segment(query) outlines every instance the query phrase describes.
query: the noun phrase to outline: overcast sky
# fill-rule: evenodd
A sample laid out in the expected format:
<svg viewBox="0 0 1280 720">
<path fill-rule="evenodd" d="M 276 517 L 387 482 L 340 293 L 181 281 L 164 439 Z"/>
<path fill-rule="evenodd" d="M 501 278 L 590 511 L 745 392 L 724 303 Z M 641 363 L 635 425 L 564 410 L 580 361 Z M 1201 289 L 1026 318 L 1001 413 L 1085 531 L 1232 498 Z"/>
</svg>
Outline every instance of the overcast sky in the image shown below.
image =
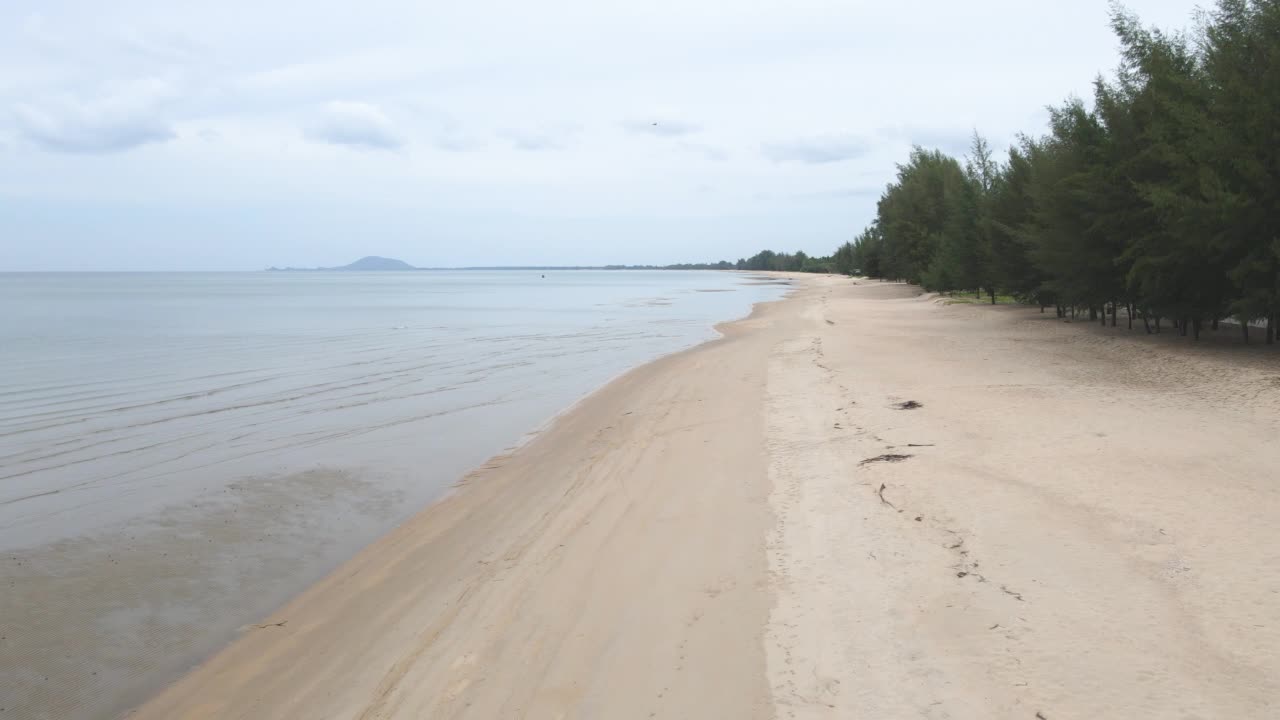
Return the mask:
<svg viewBox="0 0 1280 720">
<path fill-rule="evenodd" d="M 963 154 L 973 127 L 1003 148 L 1020 132 L 1042 132 L 1046 106 L 1073 94 L 1088 96 L 1094 75 L 1114 68 L 1117 58 L 1104 0 L 1000 1 L 646 0 L 619 4 L 597 0 L 342 1 L 5 0 L 0 6 L 0 270 L 254 270 L 270 265 L 337 265 L 369 253 L 397 257 L 417 265 L 662 263 L 742 257 L 766 247 L 826 254 L 873 218 L 876 199 L 913 143 Z M 1136 0 L 1128 5 L 1150 24 L 1186 27 L 1194 1 Z"/>
</svg>

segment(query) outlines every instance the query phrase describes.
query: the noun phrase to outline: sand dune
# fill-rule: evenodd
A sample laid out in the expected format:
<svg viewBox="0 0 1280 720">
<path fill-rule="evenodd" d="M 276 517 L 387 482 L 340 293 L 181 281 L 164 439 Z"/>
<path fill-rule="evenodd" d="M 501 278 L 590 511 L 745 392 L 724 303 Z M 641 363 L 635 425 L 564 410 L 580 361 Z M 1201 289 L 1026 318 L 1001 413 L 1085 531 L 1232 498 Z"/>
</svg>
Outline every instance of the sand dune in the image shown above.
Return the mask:
<svg viewBox="0 0 1280 720">
<path fill-rule="evenodd" d="M 1280 380 L 1275 354 L 1201 347 L 1061 321 L 1020 308 L 945 307 L 905 286 L 807 277 L 793 296 L 723 328 L 727 337 L 635 370 L 585 400 L 529 445 L 472 473 L 458 491 L 374 545 L 138 711 L 136 718 L 1138 718 L 1262 718 L 1276 715 L 1280 684 Z"/>
</svg>

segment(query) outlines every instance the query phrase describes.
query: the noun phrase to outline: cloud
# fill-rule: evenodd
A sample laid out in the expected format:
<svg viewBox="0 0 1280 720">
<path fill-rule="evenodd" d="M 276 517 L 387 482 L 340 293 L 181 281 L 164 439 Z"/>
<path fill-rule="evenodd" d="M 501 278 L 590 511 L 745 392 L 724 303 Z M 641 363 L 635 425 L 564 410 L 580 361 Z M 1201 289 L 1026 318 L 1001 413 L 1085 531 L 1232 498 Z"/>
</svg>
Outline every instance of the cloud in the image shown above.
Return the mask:
<svg viewBox="0 0 1280 720">
<path fill-rule="evenodd" d="M 456 153 L 472 152 L 485 148 L 488 144 L 487 139 L 475 131 L 476 122 L 465 124 L 459 121 L 452 113 L 430 103 L 414 98 L 398 98 L 396 102 L 397 118 L 401 123 L 413 127 L 426 143 L 440 150 Z"/>
<path fill-rule="evenodd" d="M 796 193 L 792 196 L 798 199 L 809 200 L 842 199 L 877 197 L 883 192 L 883 187 L 869 187 L 841 188 L 821 191 Z"/>
<path fill-rule="evenodd" d="M 663 137 L 679 137 L 698 133 L 702 130 L 701 126 L 686 121 L 655 119 L 651 120 L 641 120 L 629 121 L 623 124 L 626 129 L 634 133 Z"/>
<path fill-rule="evenodd" d="M 683 142 L 678 146 L 684 151 L 701 156 L 711 161 L 722 162 L 727 160 L 729 156 L 726 151 L 718 147 L 708 144 L 689 142 Z"/>
<path fill-rule="evenodd" d="M 767 158 L 776 162 L 797 162 L 811 164 L 821 164 L 839 162 L 861 157 L 871 149 L 869 143 L 857 137 L 845 135 L 818 136 L 779 143 L 768 143 L 763 146 L 763 153 Z"/>
<path fill-rule="evenodd" d="M 362 149 L 377 150 L 396 150 L 406 145 L 407 141 L 382 111 L 374 105 L 357 102 L 332 102 L 327 104 L 318 123 L 306 131 L 306 136 L 313 141 Z"/>
<path fill-rule="evenodd" d="M 86 2 L 82 0 L 0 1 L 0 143 L 0 194 L 41 200 L 51 206 L 47 228 L 22 228 L 11 213 L 0 212 L 0 238 L 27 236 L 32 242 L 0 244 L 0 268 L 25 266 L 49 244 L 39 241 L 84 214 L 80 202 L 108 204 L 146 194 L 148 201 L 115 220 L 118 241 L 67 229 L 67 263 L 101 247 L 105 258 L 149 258 L 146 243 L 171 250 L 172 267 L 193 267 L 212 250 L 148 219 L 205 207 L 221 217 L 231 208 L 290 207 L 270 220 L 245 212 L 238 244 L 220 243 L 224 268 L 254 268 L 299 253 L 288 244 L 328 232 L 337 256 L 365 254 L 368 234 L 348 231 L 373 218 L 415 252 L 449 254 L 461 265 L 523 259 L 573 264 L 591 259 L 627 262 L 737 253 L 755 252 L 784 228 L 797 246 L 822 255 L 875 217 L 875 192 L 843 198 L 820 193 L 883 187 L 915 142 L 963 157 L 974 125 L 1002 151 L 1018 131 L 1044 133 L 1043 107 L 1073 93 L 1088 98 L 1096 72 L 1116 67 L 1116 43 L 1102 13 L 1074 13 L 1066 0 L 1050 3 L 1057 32 L 1045 33 L 1042 13 L 996 12 L 1015 5 L 1003 0 L 982 13 L 946 4 L 763 0 L 736 14 L 727 33 L 724 0 L 615 4 L 570 0 L 534 3 L 497 0 L 504 23 L 492 23 L 496 3 L 431 3 L 385 0 L 363 9 L 332 0 L 310 3 L 302 14 L 291 3 L 227 0 L 221 3 Z M 1197 0 L 1126 0 L 1145 22 L 1183 26 Z M 342 231 L 314 220 L 310 208 L 351 218 Z M 477 220 L 492 218 L 490 247 L 471 242 Z M 561 220 L 536 237 L 524 232 L 532 217 Z M 362 112 L 325 107 L 335 99 L 367 104 Z M 999 47 L 970 40 L 993 32 L 1010 41 Z M 857 76 L 857 92 L 848 92 L 851 68 L 880 68 Z M 884 65 L 907 38 L 915 49 Z M 531 238 L 517 249 L 509 241 L 513 234 Z M 920 8 L 928 5 L 931 22 L 920 23 Z M 164 81 L 147 91 L 146 77 Z"/>
<path fill-rule="evenodd" d="M 57 52 L 66 52 L 72 48 L 72 44 L 49 28 L 49 24 L 41 13 L 33 12 L 26 16 L 21 25 L 21 31 L 23 35 L 44 51 Z"/>
<path fill-rule="evenodd" d="M 214 51 L 195 41 L 183 33 L 144 33 L 134 27 L 124 26 L 117 31 L 118 41 L 126 51 L 147 61 L 155 63 L 185 65 L 196 64 L 214 55 Z"/>
<path fill-rule="evenodd" d="M 509 129 L 500 131 L 499 135 L 510 141 L 515 149 L 527 151 L 557 150 L 566 148 L 569 144 L 573 131 L 569 129 L 541 128 L 543 129 Z"/>
<path fill-rule="evenodd" d="M 451 152 L 471 152 L 484 148 L 486 144 L 484 140 L 457 130 L 443 130 L 432 142 L 436 148 Z"/>
<path fill-rule="evenodd" d="M 163 142 L 176 137 L 168 121 L 162 117 L 162 107 L 170 93 L 168 84 L 155 78 L 120 87 L 116 92 L 88 101 L 67 95 L 45 98 L 39 101 L 18 103 L 14 108 L 19 136 L 47 151 L 84 154 L 99 154 L 123 151 L 151 143 Z"/>
<path fill-rule="evenodd" d="M 911 145 L 917 145 L 929 150 L 937 149 L 954 156 L 961 157 L 967 153 L 971 144 L 973 129 L 969 128 L 936 128 L 913 126 L 906 126 L 900 132 L 900 136 L 908 140 Z"/>
</svg>

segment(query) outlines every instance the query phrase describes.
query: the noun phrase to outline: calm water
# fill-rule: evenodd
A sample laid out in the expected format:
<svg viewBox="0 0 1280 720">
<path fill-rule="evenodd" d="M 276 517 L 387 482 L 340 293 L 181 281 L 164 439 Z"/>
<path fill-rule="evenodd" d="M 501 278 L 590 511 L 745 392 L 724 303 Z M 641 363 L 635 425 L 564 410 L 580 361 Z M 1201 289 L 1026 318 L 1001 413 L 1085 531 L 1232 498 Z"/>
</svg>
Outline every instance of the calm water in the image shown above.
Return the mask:
<svg viewBox="0 0 1280 720">
<path fill-rule="evenodd" d="M 378 536 L 438 497 L 468 470 L 520 440 L 571 403 L 632 366 L 716 336 L 712 324 L 748 314 L 752 303 L 779 297 L 783 288 L 745 275 L 708 272 L 616 271 L 461 271 L 406 273 L 84 274 L 0 274 L 0 585 L 0 693 L 7 718 L 101 718 L 127 708 Z"/>
</svg>

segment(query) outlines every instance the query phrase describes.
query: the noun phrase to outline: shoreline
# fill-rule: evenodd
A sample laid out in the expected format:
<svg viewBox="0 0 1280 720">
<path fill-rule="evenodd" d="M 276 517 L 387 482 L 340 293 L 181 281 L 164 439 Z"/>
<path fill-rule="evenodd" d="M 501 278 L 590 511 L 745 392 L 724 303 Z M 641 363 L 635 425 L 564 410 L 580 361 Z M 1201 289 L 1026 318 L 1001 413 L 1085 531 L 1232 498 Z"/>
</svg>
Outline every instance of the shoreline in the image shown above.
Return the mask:
<svg viewBox="0 0 1280 720">
<path fill-rule="evenodd" d="M 172 484 L 124 476 L 117 489 L 105 481 L 97 492 L 113 505 L 92 513 L 94 524 L 81 533 L 74 507 L 55 522 L 15 516 L 52 534 L 6 553 L 5 581 L 14 588 L 0 604 L 0 614 L 11 623 L 0 657 L 21 672 L 0 685 L 8 712 L 22 718 L 118 717 L 184 676 L 365 548 L 456 488 L 458 481 L 496 457 L 509 455 L 617 376 L 656 358 L 720 337 L 714 325 L 749 314 L 754 302 L 778 297 L 784 287 L 751 288 L 752 277 L 664 273 L 618 288 L 597 274 L 560 278 L 555 285 L 537 283 L 529 317 L 479 317 L 463 337 L 498 340 L 472 348 L 437 342 L 442 329 L 419 318 L 406 333 L 383 317 L 368 339 L 331 348 L 320 363 L 296 366 L 272 354 L 268 359 L 290 371 L 266 376 L 275 384 L 256 387 L 247 402 L 233 393 L 210 393 L 158 418 L 190 416 L 196 431 L 189 445 L 210 451 L 187 459 L 182 431 L 146 425 L 145 442 L 165 442 L 158 455 L 120 455 L 120 465 L 144 467 L 177 454 L 198 473 L 174 463 Z M 291 396 L 309 383 L 326 392 L 291 412 Z M 128 494 L 146 503 L 167 495 L 123 522 L 105 510 L 129 511 Z M 574 295 L 593 304 L 562 318 L 555 309 Z M 103 427 L 128 427 L 133 416 L 108 412 Z M 110 475 L 114 467 L 82 462 L 83 475 Z M 253 411 L 254 402 L 279 400 L 275 414 Z M 380 363 L 346 363 L 363 345 L 380 348 L 357 359 Z M 699 288 L 735 288 L 739 292 L 701 295 Z M 51 473 L 51 481 L 74 482 L 67 474 Z M 325 429 L 338 440 L 317 445 Z M 241 422 L 240 406 L 258 414 Z M 249 449 L 242 459 L 216 462 Z"/>
<path fill-rule="evenodd" d="M 465 481 L 476 470 L 500 457 L 507 457 L 517 452 L 555 425 L 563 417 L 571 413 L 583 403 L 618 380 L 648 365 L 659 362 L 673 355 L 694 351 L 705 345 L 723 340 L 728 326 L 751 319 L 760 306 L 784 301 L 799 289 L 792 276 L 800 273 L 786 273 L 767 271 L 726 270 L 722 272 L 731 272 L 760 276 L 774 276 L 781 279 L 768 283 L 791 286 L 781 297 L 773 300 L 765 300 L 753 303 L 747 313 L 740 317 L 715 323 L 710 327 L 717 335 L 687 347 L 671 351 L 644 361 L 637 365 L 623 370 L 611 377 L 541 422 L 534 428 L 523 434 L 513 445 L 494 455 L 467 472 L 449 487 L 440 499 L 451 493 Z"/>
<path fill-rule="evenodd" d="M 234 651 L 252 638 L 253 633 L 289 627 L 288 616 L 296 616 L 295 605 L 313 596 L 321 596 L 344 584 L 344 578 L 364 572 L 368 564 L 388 549 L 403 547 L 412 535 L 427 533 L 434 537 L 434 531 L 424 529 L 443 516 L 472 512 L 466 506 L 472 501 L 483 504 L 492 500 L 497 491 L 494 487 L 480 490 L 486 497 L 472 498 L 480 484 L 494 479 L 487 477 L 524 455 L 539 453 L 538 444 L 545 442 L 548 435 L 567 423 L 572 425 L 575 414 L 582 413 L 584 407 L 595 403 L 607 404 L 611 401 L 600 396 L 625 391 L 619 389 L 644 383 L 643 377 L 663 374 L 663 366 L 728 341 L 737 334 L 737 326 L 751 323 L 767 313 L 769 308 L 785 302 L 803 288 L 803 281 L 797 283 L 795 274 L 752 271 L 744 274 L 772 278 L 769 284 L 791 285 L 781 298 L 754 303 L 748 315 L 712 325 L 717 336 L 690 347 L 665 354 L 622 372 L 575 401 L 522 437 L 520 442 L 490 458 L 458 479 L 436 500 L 361 550 L 318 582 L 311 585 L 259 622 L 246 626 L 238 637 L 173 683 L 152 696 L 146 703 L 127 712 L 124 716 L 131 718 L 172 716 L 174 709 L 165 705 L 166 698 L 203 673 L 220 673 L 210 669 L 223 656 Z M 206 716 L 223 717 L 223 710 Z"/>
<path fill-rule="evenodd" d="M 722 337 L 635 368 L 590 395 L 518 451 L 496 457 L 466 476 L 457 490 L 394 530 L 127 717 L 138 718 L 853 717 L 1263 717 L 1280 697 L 1280 527 L 1280 486 L 1268 481 L 1280 460 L 1280 383 L 1271 365 L 1126 337 L 1089 332 L 1029 313 L 937 304 L 906 286 L 813 276 L 779 301 L 759 304 L 747 318 L 724 324 Z"/>
</svg>

